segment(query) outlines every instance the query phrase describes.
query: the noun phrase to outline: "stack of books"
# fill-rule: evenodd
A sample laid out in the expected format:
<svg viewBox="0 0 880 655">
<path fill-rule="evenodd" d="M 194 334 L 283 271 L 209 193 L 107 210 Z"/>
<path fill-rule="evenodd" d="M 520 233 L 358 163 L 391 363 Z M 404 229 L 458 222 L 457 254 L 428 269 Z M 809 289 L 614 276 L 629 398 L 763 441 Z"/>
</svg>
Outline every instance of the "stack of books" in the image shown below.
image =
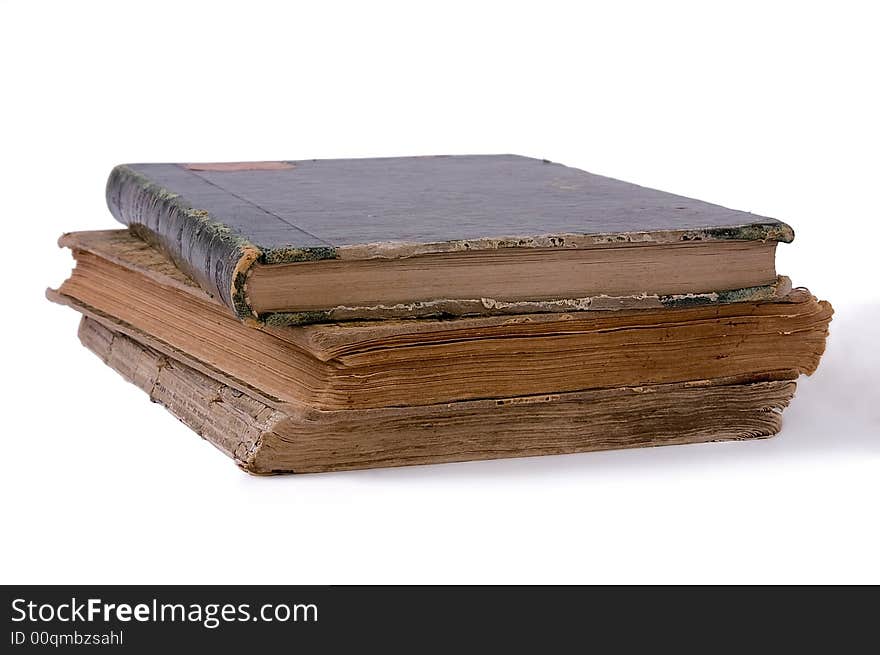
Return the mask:
<svg viewBox="0 0 880 655">
<path fill-rule="evenodd" d="M 118 165 L 106 185 L 108 206 L 128 230 L 67 233 L 59 241 L 76 257 L 75 271 L 49 298 L 83 313 L 79 339 L 105 362 L 251 473 L 314 472 L 766 437 L 776 434 L 799 375 L 813 373 L 823 352 L 833 309 L 775 272 L 775 246 L 793 239 L 792 229 L 782 222 L 596 175 L 543 160 L 505 155 L 200 164 Z"/>
</svg>

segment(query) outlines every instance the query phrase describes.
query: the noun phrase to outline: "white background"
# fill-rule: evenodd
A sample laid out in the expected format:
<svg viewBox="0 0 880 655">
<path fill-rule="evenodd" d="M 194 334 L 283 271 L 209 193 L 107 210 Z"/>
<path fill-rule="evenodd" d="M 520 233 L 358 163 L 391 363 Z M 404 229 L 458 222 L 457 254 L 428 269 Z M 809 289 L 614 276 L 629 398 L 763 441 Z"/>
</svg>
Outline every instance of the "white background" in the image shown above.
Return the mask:
<svg viewBox="0 0 880 655">
<path fill-rule="evenodd" d="M 879 582 L 880 425 L 877 258 L 878 230 L 878 21 L 870 3 L 607 3 L 361 3 L 162 2 L 0 2 L 0 185 L 3 238 L 2 517 L 0 583 L 714 582 Z M 509 152 L 528 155 L 786 220 L 795 227 L 797 239 L 779 248 L 779 270 L 834 304 L 836 312 L 826 355 L 817 375 L 802 380 L 780 435 L 772 440 L 267 479 L 248 476 L 77 343 L 77 313 L 46 301 L 42 293 L 67 277 L 72 259 L 54 243 L 62 231 L 114 228 L 102 194 L 111 166 L 121 162 L 258 160 L 428 154 Z"/>
</svg>

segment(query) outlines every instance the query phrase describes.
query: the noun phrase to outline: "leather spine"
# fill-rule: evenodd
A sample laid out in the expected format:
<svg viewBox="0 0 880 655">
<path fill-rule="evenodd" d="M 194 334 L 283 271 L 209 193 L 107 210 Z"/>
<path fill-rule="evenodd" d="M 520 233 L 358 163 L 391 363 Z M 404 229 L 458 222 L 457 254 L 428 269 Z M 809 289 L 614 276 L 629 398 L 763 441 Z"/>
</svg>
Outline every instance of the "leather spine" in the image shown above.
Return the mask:
<svg viewBox="0 0 880 655">
<path fill-rule="evenodd" d="M 244 284 L 249 267 L 262 256 L 260 249 L 219 221 L 206 210 L 193 207 L 177 194 L 153 182 L 145 176 L 126 165 L 120 165 L 113 169 L 107 182 L 106 193 L 107 204 L 114 217 L 139 237 L 159 248 L 183 271 L 198 283 L 203 289 L 229 307 L 243 320 L 258 318 L 248 304 L 244 289 Z"/>
</svg>

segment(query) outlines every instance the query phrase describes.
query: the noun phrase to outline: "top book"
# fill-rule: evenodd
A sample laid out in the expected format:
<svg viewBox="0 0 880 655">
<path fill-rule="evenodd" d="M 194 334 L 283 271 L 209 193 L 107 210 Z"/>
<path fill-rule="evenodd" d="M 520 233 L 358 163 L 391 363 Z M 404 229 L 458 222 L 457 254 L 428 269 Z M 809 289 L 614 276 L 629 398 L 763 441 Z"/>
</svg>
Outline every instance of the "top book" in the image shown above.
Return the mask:
<svg viewBox="0 0 880 655">
<path fill-rule="evenodd" d="M 771 298 L 786 282 L 775 274 L 775 243 L 794 239 L 790 226 L 776 220 L 631 184 L 543 160 L 510 155 L 487 155 L 193 164 L 133 164 L 116 166 L 108 179 L 107 201 L 113 216 L 166 253 L 175 264 L 242 319 L 281 324 L 403 317 L 450 316 L 649 307 Z"/>
</svg>

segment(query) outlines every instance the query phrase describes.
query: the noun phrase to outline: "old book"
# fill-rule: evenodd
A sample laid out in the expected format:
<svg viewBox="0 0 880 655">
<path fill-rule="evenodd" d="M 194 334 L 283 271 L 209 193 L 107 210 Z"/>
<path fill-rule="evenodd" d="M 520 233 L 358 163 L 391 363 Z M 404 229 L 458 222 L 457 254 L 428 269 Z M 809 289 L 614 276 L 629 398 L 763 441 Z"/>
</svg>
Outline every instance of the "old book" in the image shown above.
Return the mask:
<svg viewBox="0 0 880 655">
<path fill-rule="evenodd" d="M 634 185 L 546 161 L 508 155 L 204 164 L 134 164 L 115 167 L 107 184 L 107 202 L 114 216 L 161 249 L 193 280 L 244 320 L 280 324 L 401 317 L 515 314 L 737 301 L 763 300 L 773 295 L 778 282 L 774 259 L 776 243 L 793 239 L 792 228 L 776 220 Z"/>
<path fill-rule="evenodd" d="M 682 306 L 671 308 L 464 318 L 453 320 L 394 320 L 255 329 L 242 324 L 177 270 L 161 253 L 123 231 L 68 233 L 60 242 L 71 248 L 78 264 L 72 275 L 51 297 L 205 374 L 216 377 L 218 371 L 281 402 L 303 405 L 323 411 L 430 405 L 453 402 L 720 379 L 793 378 L 816 369 L 825 344 L 832 308 L 805 290 L 793 290 L 778 301 Z"/>
<path fill-rule="evenodd" d="M 795 391 L 795 382 L 768 378 L 761 381 L 716 380 L 598 390 L 540 396 L 468 401 L 430 406 L 324 411 L 284 402 L 229 376 L 207 374 L 208 366 L 197 369 L 132 337 L 136 332 L 123 333 L 84 317 L 80 327 L 80 341 L 120 374 L 147 392 L 151 400 L 160 404 L 251 473 L 315 472 L 567 453 L 597 450 L 760 438 L 778 433 L 782 412 Z"/>
</svg>

